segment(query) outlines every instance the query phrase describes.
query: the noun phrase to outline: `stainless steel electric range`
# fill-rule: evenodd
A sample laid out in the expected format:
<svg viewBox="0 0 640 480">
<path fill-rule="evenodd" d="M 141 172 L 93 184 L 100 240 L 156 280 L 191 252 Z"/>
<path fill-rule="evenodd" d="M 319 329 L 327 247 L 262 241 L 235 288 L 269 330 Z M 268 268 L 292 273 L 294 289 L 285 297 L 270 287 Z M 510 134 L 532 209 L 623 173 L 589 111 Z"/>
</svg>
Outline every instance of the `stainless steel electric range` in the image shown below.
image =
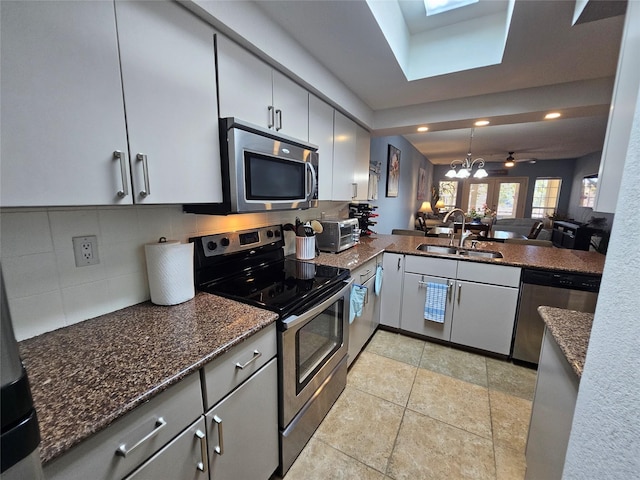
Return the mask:
<svg viewBox="0 0 640 480">
<path fill-rule="evenodd" d="M 279 316 L 278 325 L 280 464 L 278 474 L 284 475 L 327 413 L 346 385 L 347 364 L 349 304 L 351 281 L 349 270 L 286 258 L 284 254 L 284 236 L 281 224 L 247 230 L 190 238 L 195 245 L 195 276 L 197 289 L 277 312 Z"/>
</svg>

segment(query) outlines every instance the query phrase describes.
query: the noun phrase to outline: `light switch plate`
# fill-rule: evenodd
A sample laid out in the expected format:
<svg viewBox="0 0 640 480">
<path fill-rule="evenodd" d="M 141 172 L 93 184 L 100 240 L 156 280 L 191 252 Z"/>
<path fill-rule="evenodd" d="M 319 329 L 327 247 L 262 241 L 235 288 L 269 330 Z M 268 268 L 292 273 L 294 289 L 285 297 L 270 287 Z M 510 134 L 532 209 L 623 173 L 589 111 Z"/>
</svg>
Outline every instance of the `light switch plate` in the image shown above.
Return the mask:
<svg viewBox="0 0 640 480">
<path fill-rule="evenodd" d="M 94 235 L 87 236 L 73 237 L 72 238 L 76 267 L 79 267 L 99 264 L 99 260 L 97 242 L 97 237 Z"/>
</svg>

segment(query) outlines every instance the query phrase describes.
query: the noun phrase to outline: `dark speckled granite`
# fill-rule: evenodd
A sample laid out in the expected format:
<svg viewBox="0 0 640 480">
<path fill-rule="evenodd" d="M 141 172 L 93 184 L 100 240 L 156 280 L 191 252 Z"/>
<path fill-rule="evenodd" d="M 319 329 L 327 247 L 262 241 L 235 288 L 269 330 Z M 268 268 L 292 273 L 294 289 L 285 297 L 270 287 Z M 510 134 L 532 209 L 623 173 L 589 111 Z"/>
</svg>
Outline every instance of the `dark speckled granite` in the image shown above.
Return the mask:
<svg viewBox="0 0 640 480">
<path fill-rule="evenodd" d="M 589 342 L 593 319 L 593 313 L 588 313 L 545 306 L 541 306 L 537 309 L 548 329 L 564 354 L 568 362 L 579 379 L 581 378 Z"/>
<path fill-rule="evenodd" d="M 42 462 L 48 462 L 82 440 L 106 427 L 115 420 L 273 322 L 277 319 L 277 314 L 205 293 L 198 293 L 193 300 L 171 307 L 159 306 L 146 302 L 23 341 L 19 344 L 22 357 L 28 373 L 42 434 L 41 456 Z"/>
<path fill-rule="evenodd" d="M 383 251 L 395 253 L 452 258 L 462 261 L 480 262 L 538 269 L 584 273 L 588 274 L 601 275 L 603 270 L 606 257 L 596 252 L 579 251 L 555 248 L 551 248 L 494 242 L 478 242 L 477 249 L 501 252 L 504 258 L 499 259 L 473 258 L 461 257 L 457 255 L 446 255 L 423 252 L 415 249 L 421 242 L 433 245 L 448 245 L 448 239 L 444 238 L 422 237 L 391 235 L 375 235 L 370 237 L 363 237 L 358 245 L 338 254 L 322 253 L 315 259 L 315 263 L 337 266 L 351 269 L 355 268 Z M 465 246 L 470 248 L 470 242 L 466 241 Z"/>
</svg>

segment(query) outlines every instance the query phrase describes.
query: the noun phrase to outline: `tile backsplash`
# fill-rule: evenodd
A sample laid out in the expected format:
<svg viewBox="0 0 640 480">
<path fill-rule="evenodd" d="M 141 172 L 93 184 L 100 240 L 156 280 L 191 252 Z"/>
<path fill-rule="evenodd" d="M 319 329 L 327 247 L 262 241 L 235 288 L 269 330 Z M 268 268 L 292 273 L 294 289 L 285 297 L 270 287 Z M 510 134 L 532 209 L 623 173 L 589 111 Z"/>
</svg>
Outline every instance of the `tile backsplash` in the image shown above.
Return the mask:
<svg viewBox="0 0 640 480">
<path fill-rule="evenodd" d="M 260 226 L 292 222 L 298 217 L 303 221 L 320 217 L 322 212 L 331 217 L 347 217 L 349 203 L 335 202 L 321 202 L 317 209 L 222 216 L 184 214 L 180 205 L 57 208 L 37 209 L 0 209 L 0 257 L 16 338 L 21 340 L 142 302 L 150 299 L 143 244 L 155 242 L 161 237 L 185 242 L 192 236 L 238 230 Z M 76 268 L 73 251 L 72 236 L 97 235 L 100 264 Z M 285 254 L 294 253 L 294 238 L 285 232 Z"/>
</svg>

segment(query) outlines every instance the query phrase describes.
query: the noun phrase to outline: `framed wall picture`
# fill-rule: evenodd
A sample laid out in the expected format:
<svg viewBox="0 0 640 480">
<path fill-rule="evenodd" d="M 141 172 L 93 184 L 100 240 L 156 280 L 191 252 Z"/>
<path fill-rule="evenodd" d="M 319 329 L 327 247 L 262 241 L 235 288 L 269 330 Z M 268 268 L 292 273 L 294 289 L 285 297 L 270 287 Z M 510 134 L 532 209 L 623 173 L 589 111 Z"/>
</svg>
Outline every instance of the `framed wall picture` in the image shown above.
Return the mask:
<svg viewBox="0 0 640 480">
<path fill-rule="evenodd" d="M 401 151 L 390 144 L 388 146 L 388 164 L 386 190 L 386 197 L 397 197 L 399 188 L 400 160 Z"/>
<path fill-rule="evenodd" d="M 418 182 L 417 193 L 417 200 L 424 200 L 426 195 L 426 173 L 425 169 L 421 168 L 419 168 Z"/>
</svg>

